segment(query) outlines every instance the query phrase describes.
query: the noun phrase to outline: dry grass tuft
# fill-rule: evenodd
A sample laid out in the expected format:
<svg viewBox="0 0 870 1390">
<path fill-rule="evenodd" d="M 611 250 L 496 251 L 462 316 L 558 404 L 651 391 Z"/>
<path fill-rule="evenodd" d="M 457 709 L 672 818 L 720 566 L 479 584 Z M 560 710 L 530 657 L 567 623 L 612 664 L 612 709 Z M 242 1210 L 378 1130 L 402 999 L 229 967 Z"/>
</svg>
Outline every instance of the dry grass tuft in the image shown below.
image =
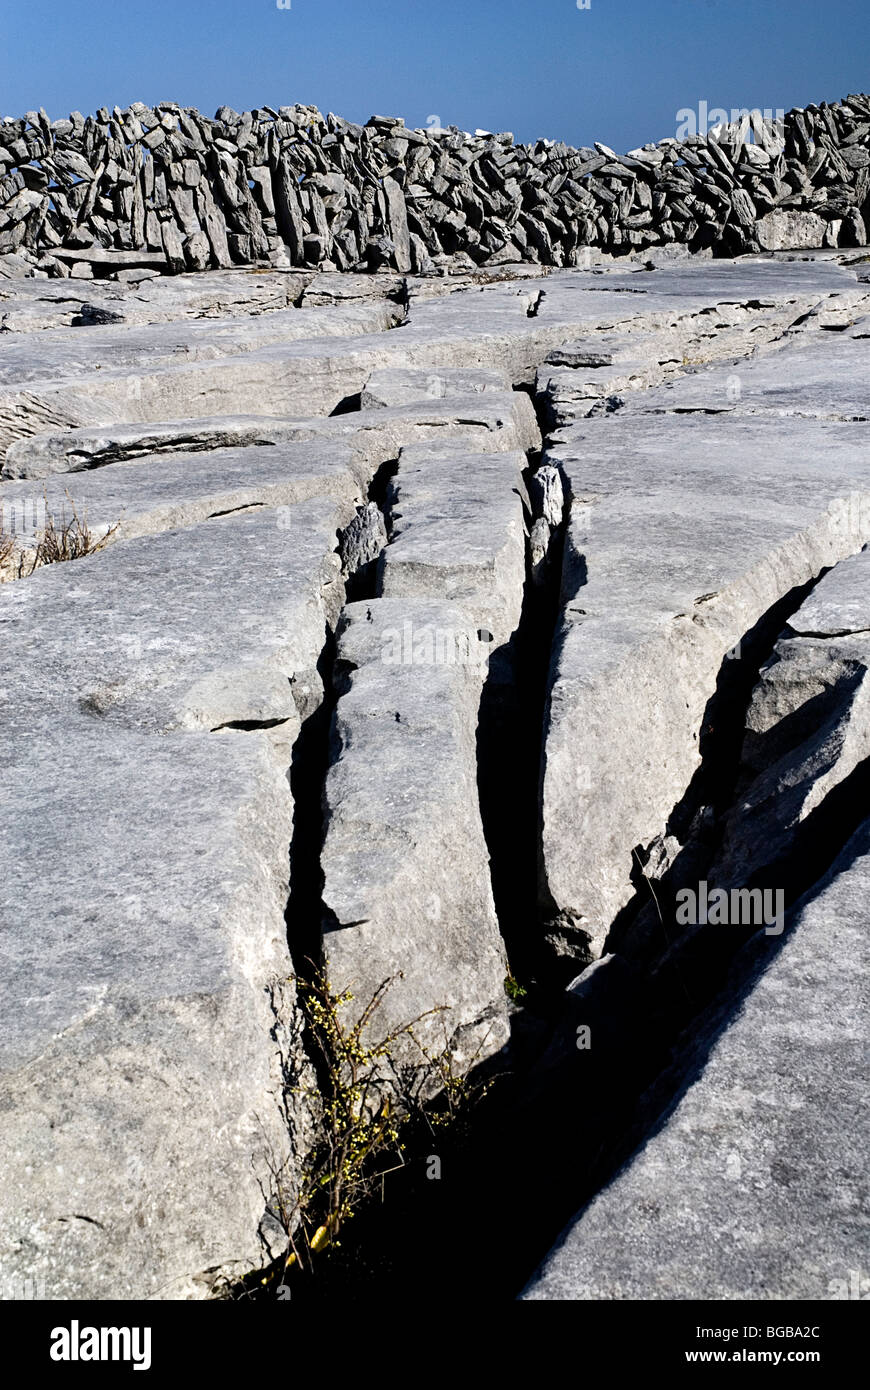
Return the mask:
<svg viewBox="0 0 870 1390">
<path fill-rule="evenodd" d="M 69 493 L 58 519 L 49 511 L 47 495 L 44 491 L 45 522 L 43 526 L 25 543 L 17 534 L 5 531 L 0 518 L 0 581 L 30 577 L 39 567 L 79 559 L 103 550 L 121 526 L 121 518 L 105 531 L 94 533 L 89 527 L 86 513 L 80 515 Z"/>
</svg>

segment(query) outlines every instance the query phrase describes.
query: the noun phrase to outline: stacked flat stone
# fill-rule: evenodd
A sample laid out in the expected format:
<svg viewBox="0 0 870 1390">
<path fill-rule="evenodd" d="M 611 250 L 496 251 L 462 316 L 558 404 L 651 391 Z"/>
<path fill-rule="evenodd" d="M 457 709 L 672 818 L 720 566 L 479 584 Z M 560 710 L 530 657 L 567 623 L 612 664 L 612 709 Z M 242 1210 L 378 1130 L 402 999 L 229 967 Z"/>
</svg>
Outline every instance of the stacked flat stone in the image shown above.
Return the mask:
<svg viewBox="0 0 870 1390">
<path fill-rule="evenodd" d="M 364 127 L 310 106 L 263 107 L 241 114 L 224 105 L 212 120 L 174 103 L 132 105 L 51 122 L 43 110 L 0 122 L 0 255 L 23 254 L 37 271 L 52 276 L 139 275 L 267 263 L 330 269 L 432 273 L 440 269 L 520 262 L 576 267 L 588 246 L 613 253 L 677 244 L 726 256 L 763 250 L 866 245 L 870 204 L 870 97 L 852 94 L 842 102 L 791 110 L 777 129 L 758 121 L 749 140 L 747 122 L 719 127 L 707 137 L 669 138 L 619 156 L 604 144 L 579 148 L 546 140 L 515 146 L 511 133 L 470 135 L 455 128 L 411 130 L 398 118 L 373 116 Z"/>
</svg>

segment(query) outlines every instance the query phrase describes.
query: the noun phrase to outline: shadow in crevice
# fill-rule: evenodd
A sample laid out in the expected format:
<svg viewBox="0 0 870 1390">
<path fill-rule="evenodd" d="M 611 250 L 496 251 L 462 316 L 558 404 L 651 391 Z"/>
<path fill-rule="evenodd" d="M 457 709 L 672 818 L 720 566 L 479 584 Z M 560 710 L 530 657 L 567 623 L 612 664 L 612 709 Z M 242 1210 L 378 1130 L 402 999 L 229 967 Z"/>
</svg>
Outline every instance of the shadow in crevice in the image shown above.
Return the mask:
<svg viewBox="0 0 870 1390">
<path fill-rule="evenodd" d="M 383 1300 L 463 1298 L 480 1302 L 480 1263 L 484 1259 L 487 1300 L 515 1297 L 571 1217 L 657 1132 L 706 1062 L 711 1049 L 762 972 L 772 964 L 785 939 L 756 934 L 749 943 L 736 931 L 727 938 L 698 938 L 695 957 L 658 951 L 658 973 L 650 979 L 624 961 L 593 973 L 582 992 L 543 996 L 515 1014 L 511 1045 L 493 1065 L 507 1068 L 474 1114 L 470 1128 L 463 1133 L 438 1135 L 429 1151 L 409 1154 L 405 1170 L 390 1177 L 389 1201 L 362 1210 L 335 1255 L 326 1259 L 309 1296 Z M 531 981 L 540 969 L 538 900 L 539 800 L 542 736 L 559 606 L 558 583 L 537 589 L 527 576 L 520 624 L 508 655 L 502 648 L 484 687 L 478 729 L 478 787 L 499 919 L 513 969 Z M 773 604 L 743 640 L 739 661 L 725 661 L 703 720 L 700 767 L 668 820 L 690 840 L 704 807 L 710 807 L 714 829 L 700 847 L 712 862 L 717 824 L 732 801 L 737 782 L 746 708 L 758 674 L 784 625 L 816 580 Z M 317 958 L 308 927 L 319 933 L 322 913 L 322 793 L 329 757 L 329 727 L 335 703 L 334 646 L 323 655 L 326 701 L 304 724 L 291 777 L 297 809 L 288 927 L 295 962 Z M 868 771 L 865 763 L 807 820 L 807 839 L 784 864 L 766 866 L 759 878 L 791 873 L 789 903 L 823 877 L 855 825 L 856 807 L 867 805 Z M 567 602 L 578 595 L 586 579 L 584 558 L 578 554 L 567 567 Z M 638 900 L 613 929 L 612 947 L 642 906 Z M 579 1028 L 591 1027 L 592 1048 L 578 1047 Z M 429 1158 L 441 1160 L 438 1180 L 429 1177 Z M 552 560 L 558 575 L 564 527 Z"/>
<path fill-rule="evenodd" d="M 329 418 L 340 416 L 345 414 L 358 413 L 361 409 L 361 392 L 357 392 L 343 398 L 329 413 Z"/>
<path fill-rule="evenodd" d="M 867 818 L 870 807 L 870 759 L 866 759 L 853 769 L 798 826 L 788 850 L 765 863 L 763 849 L 759 849 L 756 867 L 738 887 L 749 891 L 781 896 L 783 908 L 788 911 L 829 873 L 831 867 Z M 690 928 L 673 926 L 674 941 L 657 965 L 650 984 L 654 1011 L 671 1019 L 688 1023 L 694 1010 L 685 1003 L 687 999 L 707 999 L 723 985 L 736 950 L 756 932 L 753 925 L 707 923 Z"/>
<path fill-rule="evenodd" d="M 699 764 L 687 788 L 666 819 L 662 835 L 675 837 L 682 847 L 671 871 L 652 883 L 643 873 L 648 847 L 641 845 L 634 847 L 631 879 L 635 889 L 633 897 L 614 918 L 603 951 L 622 953 L 650 965 L 650 957 L 668 950 L 675 937 L 673 926 L 676 890 L 686 881 L 702 879 L 720 844 L 724 814 L 733 803 L 740 776 L 747 710 L 762 667 L 768 660 L 790 617 L 800 608 L 813 588 L 828 571 L 824 569 L 810 580 L 792 589 L 762 614 L 720 666 L 715 688 L 702 717 L 698 743 Z M 635 925 L 643 913 L 646 919 L 645 944 L 638 950 L 632 943 Z"/>
<path fill-rule="evenodd" d="M 532 578 L 530 548 L 526 540 L 526 572 L 519 625 L 509 644 L 492 654 L 480 704 L 477 732 L 477 777 L 479 808 L 488 851 L 495 908 L 513 976 L 527 987 L 541 983 L 548 965 L 541 948 L 538 899 L 539 782 L 551 648 L 559 611 L 559 585 L 564 537 L 564 523 L 551 534 L 543 582 L 536 583 Z M 541 454 L 530 452 L 526 479 L 537 469 Z"/>
<path fill-rule="evenodd" d="M 366 500 L 369 505 L 374 504 L 382 516 L 386 541 L 379 553 L 344 576 L 346 604 L 379 597 L 383 570 L 383 557 L 392 532 L 391 485 L 398 471 L 398 457 L 386 460 L 379 465 L 372 477 L 366 493 Z M 358 516 L 364 512 L 365 507 L 357 507 Z M 344 533 L 340 533 L 340 549 L 342 544 L 341 537 Z"/>
<path fill-rule="evenodd" d="M 647 1145 L 663 1130 L 688 1091 L 703 1074 L 714 1049 L 766 972 L 775 965 L 777 957 L 799 925 L 800 915 L 837 875 L 846 873 L 858 858 L 870 852 L 870 819 L 865 818 L 869 802 L 863 801 L 864 819 L 852 828 L 846 843 L 829 841 L 827 851 L 836 850 L 821 874 L 794 903 L 782 936 L 769 936 L 763 931 L 755 931 L 731 956 L 720 986 L 701 1012 L 674 1038 L 668 1061 L 637 1100 L 630 1119 L 608 1153 L 588 1172 L 588 1191 L 571 1219 L 571 1224 L 580 1219 L 591 1200 L 618 1178 L 643 1152 Z M 801 877 L 807 878 L 821 866 L 825 855 L 821 853 Z M 661 1037 L 660 1028 L 651 1020 L 654 1033 Z M 868 776 L 866 769 L 861 773 L 865 790 Z M 556 1238 L 541 1253 L 545 1256 Z M 848 828 L 841 821 L 840 830 Z"/>
<path fill-rule="evenodd" d="M 325 1261 L 306 1298 L 353 1297 L 356 1301 L 419 1299 L 444 1298 L 497 1302 L 515 1298 L 565 1229 L 665 1125 L 687 1090 L 705 1069 L 711 1052 L 764 972 L 772 967 L 794 928 L 794 913 L 781 938 L 756 932 L 747 943 L 732 939 L 732 956 L 720 990 L 707 996 L 691 1023 L 658 1013 L 642 975 L 623 962 L 596 970 L 581 993 L 564 995 L 561 1012 L 526 1040 L 527 1053 L 518 1066 L 517 1037 L 499 1060 L 513 1069 L 496 1082 L 462 1135 L 439 1134 L 428 1150 L 409 1154 L 407 1167 L 390 1180 L 389 1198 L 361 1212 L 336 1258 Z M 831 842 L 838 872 L 870 847 L 870 822 L 865 822 L 864 836 L 853 835 L 845 849 Z M 574 1038 L 581 1024 L 591 1028 L 592 1047 L 580 1051 Z M 432 1182 L 427 1175 L 431 1156 L 440 1158 L 440 1177 Z M 799 903 L 810 903 L 825 883 L 828 866 L 817 885 Z"/>
<path fill-rule="evenodd" d="M 285 916 L 289 949 L 296 973 L 306 978 L 313 963 L 322 960 L 323 875 L 321 860 L 324 832 L 323 792 L 329 761 L 330 731 L 337 698 L 334 680 L 336 641 L 334 633 L 327 626 L 317 668 L 323 687 L 323 700 L 304 720 L 294 745 L 289 778 L 294 807 L 294 825 L 290 851 L 290 890 Z"/>
<path fill-rule="evenodd" d="M 769 608 L 741 638 L 738 648 L 723 661 L 714 692 L 709 701 L 702 720 L 698 746 L 700 765 L 680 802 L 673 808 L 668 824 L 676 835 L 685 834 L 700 805 L 710 806 L 717 816 L 732 802 L 738 774 L 748 706 L 762 666 L 767 662 L 790 617 L 798 610 L 828 570 L 824 569 L 808 581 L 793 588 Z"/>
</svg>

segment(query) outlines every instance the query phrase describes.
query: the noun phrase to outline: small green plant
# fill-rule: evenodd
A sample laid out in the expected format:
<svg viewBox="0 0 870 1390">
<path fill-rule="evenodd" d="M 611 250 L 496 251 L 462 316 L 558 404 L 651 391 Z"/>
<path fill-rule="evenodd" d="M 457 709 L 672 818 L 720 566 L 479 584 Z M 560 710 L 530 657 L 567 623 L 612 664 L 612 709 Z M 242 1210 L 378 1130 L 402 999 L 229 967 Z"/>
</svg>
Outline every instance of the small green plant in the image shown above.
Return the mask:
<svg viewBox="0 0 870 1390">
<path fill-rule="evenodd" d="M 462 1072 L 456 1069 L 455 1056 L 447 1042 L 440 1052 L 431 1051 L 414 1032 L 423 1019 L 446 1012 L 446 1007 L 434 1008 L 373 1038 L 372 1024 L 388 990 L 401 975 L 383 981 L 363 1008 L 350 1008 L 355 999 L 350 990 L 335 992 L 326 977 L 316 972 L 312 979 L 295 981 L 306 1024 L 317 1081 L 291 1087 L 294 1093 L 303 1095 L 314 1118 L 314 1135 L 307 1145 L 300 1172 L 289 1191 L 283 1173 L 274 1173 L 273 1208 L 288 1238 L 289 1250 L 283 1268 L 311 1272 L 315 1256 L 340 1245 L 341 1229 L 379 1188 L 383 1198 L 385 1177 L 404 1166 L 410 1137 L 422 1124 L 431 1132 L 454 1123 L 460 1113 L 487 1090 L 486 1084 L 470 1082 L 469 1075 L 481 1049 Z M 419 1052 L 420 1064 L 410 1065 L 397 1057 L 397 1047 L 405 1039 Z"/>
<path fill-rule="evenodd" d="M 510 973 L 505 977 L 504 984 L 504 988 L 507 995 L 513 1002 L 517 1003 L 527 996 L 528 992 Z"/>
</svg>

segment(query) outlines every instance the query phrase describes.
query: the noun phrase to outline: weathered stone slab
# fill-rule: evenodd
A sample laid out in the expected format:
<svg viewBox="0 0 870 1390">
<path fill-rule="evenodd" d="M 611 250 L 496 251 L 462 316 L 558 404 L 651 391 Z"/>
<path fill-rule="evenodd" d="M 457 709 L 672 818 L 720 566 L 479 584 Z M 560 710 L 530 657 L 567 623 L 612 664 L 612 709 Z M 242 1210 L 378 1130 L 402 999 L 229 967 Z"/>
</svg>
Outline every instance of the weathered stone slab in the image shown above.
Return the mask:
<svg viewBox="0 0 870 1390">
<path fill-rule="evenodd" d="M 204 1297 L 212 1269 L 244 1271 L 263 1258 L 256 1233 L 273 1166 L 288 1157 L 281 1096 L 282 1049 L 291 1047 L 292 993 L 279 987 L 291 972 L 284 925 L 293 816 L 287 773 L 293 738 L 323 696 L 317 665 L 327 626 L 335 621 L 343 596 L 334 544 L 341 503 L 318 500 L 129 541 L 87 559 L 49 567 L 0 591 L 4 722 L 2 924 L 6 966 L 0 986 L 4 1190 L 0 1198 L 0 1243 L 4 1279 L 44 1278 L 48 1297 Z M 35 844 L 42 846 L 40 871 L 32 867 Z"/>
<path fill-rule="evenodd" d="M 329 345 L 333 335 L 346 352 L 357 332 L 364 343 L 398 322 L 402 312 L 393 304 L 378 302 L 373 305 L 282 311 L 255 317 L 187 323 L 182 326 L 100 327 L 81 334 L 40 334 L 37 351 L 29 337 L 15 337 L 0 365 L 0 449 L 6 450 L 13 441 L 58 425 L 68 428 L 117 422 L 150 421 L 223 413 L 286 414 L 326 413 L 345 395 L 333 384 L 309 382 L 295 357 L 288 362 L 283 354 L 300 345 L 312 371 L 335 373 Z M 315 356 L 318 343 L 324 356 Z"/>
<path fill-rule="evenodd" d="M 867 366 L 857 366 L 855 348 L 836 347 L 838 336 L 867 335 L 861 321 L 870 303 L 862 288 L 842 287 L 837 293 L 820 299 L 777 295 L 752 300 L 711 302 L 701 311 L 675 314 L 666 326 L 627 325 L 621 332 L 600 332 L 554 352 L 536 374 L 536 393 L 550 429 L 559 429 L 589 415 L 619 410 L 646 411 L 734 410 L 744 414 L 774 408 L 777 414 L 825 415 L 837 419 L 837 401 L 849 390 L 853 376 L 859 394 Z M 820 336 L 813 329 L 832 329 Z M 714 363 L 729 364 L 715 371 Z M 830 363 L 825 349 L 833 350 Z"/>
<path fill-rule="evenodd" d="M 529 1300 L 764 1300 L 849 1298 L 851 1272 L 862 1270 L 867 1236 L 861 1209 L 866 1201 L 865 1155 L 868 1136 L 864 1114 L 860 1021 L 868 1013 L 866 904 L 870 887 L 870 822 L 865 822 L 843 851 L 827 878 L 802 900 L 791 915 L 779 954 L 769 954 L 769 940 L 760 932 L 736 963 L 729 989 L 701 1021 L 680 1060 L 681 1085 L 677 1105 L 624 1168 L 567 1229 L 522 1296 Z"/>
<path fill-rule="evenodd" d="M 97 246 L 72 248 L 60 247 L 54 248 L 53 255 L 59 259 L 116 269 L 122 267 L 152 267 L 162 270 L 166 270 L 166 256 L 158 252 L 150 253 L 140 250 L 114 250 Z"/>
<path fill-rule="evenodd" d="M 757 298 L 761 290 L 793 300 L 856 283 L 853 275 L 837 266 L 813 263 L 784 267 L 771 263 L 742 268 L 739 264 L 719 263 L 697 276 L 681 266 L 655 272 L 654 284 L 644 287 L 629 282 L 648 277 L 636 271 L 596 284 L 594 274 L 566 272 L 549 277 L 546 292 L 501 284 L 415 304 L 407 323 L 394 332 L 364 333 L 362 316 L 395 315 L 397 306 L 384 302 L 363 306 L 302 310 L 287 316 L 304 334 L 304 314 L 327 316 L 324 332 L 343 333 L 342 325 L 357 321 L 358 336 L 340 338 L 318 337 L 257 347 L 247 342 L 243 354 L 159 365 L 167 349 L 166 329 L 135 329 L 136 336 L 155 332 L 162 336 L 146 346 L 152 364 L 85 371 L 88 353 L 94 369 L 98 342 L 106 353 L 118 339 L 118 329 L 93 329 L 83 337 L 91 347 L 58 346 L 53 368 L 68 374 L 52 381 L 44 362 L 18 347 L 4 374 L 5 390 L 0 393 L 0 447 L 60 424 L 65 428 L 136 420 L 142 422 L 245 412 L 303 416 L 329 413 L 345 400 L 360 393 L 372 371 L 380 367 L 498 367 L 515 383 L 533 382 L 536 365 L 555 348 L 595 326 L 611 328 L 633 318 L 660 327 L 675 311 L 696 312 L 712 301 Z M 224 348 L 247 331 L 233 318 L 224 337 Z M 127 360 L 136 361 L 136 350 L 130 341 Z M 263 321 L 270 324 L 278 315 L 265 315 Z"/>
<path fill-rule="evenodd" d="M 439 600 L 386 598 L 347 605 L 337 646 L 340 696 L 334 718 L 332 760 L 325 787 L 326 831 L 323 855 L 325 924 L 324 955 L 334 989 L 350 988 L 362 1009 L 383 979 L 402 973 L 387 995 L 374 1026 L 382 1033 L 432 1009 L 447 1009 L 418 1026 L 418 1037 L 437 1052 L 449 1041 L 458 1069 L 501 1048 L 507 1037 L 506 965 L 490 887 L 488 857 L 477 800 L 475 743 L 479 704 L 489 650 L 462 607 Z M 421 1055 L 407 1042 L 400 1050 L 404 1061 L 420 1065 Z"/>
<path fill-rule="evenodd" d="M 757 239 L 763 249 L 773 251 L 788 249 L 814 248 L 823 246 L 827 225 L 822 217 L 811 212 L 776 209 L 760 219 L 756 228 Z"/>
<path fill-rule="evenodd" d="M 308 282 L 301 301 L 305 307 L 344 304 L 350 302 L 369 301 L 375 298 L 387 298 L 401 301 L 405 296 L 409 287 L 408 278 L 402 275 L 379 275 L 374 277 L 368 274 L 323 272 L 307 276 Z"/>
<path fill-rule="evenodd" d="M 349 447 L 358 476 L 368 482 L 381 464 L 396 458 L 401 448 L 416 441 L 461 437 L 482 452 L 536 448 L 541 440 L 532 402 L 524 392 L 492 393 L 461 400 L 426 399 L 409 405 L 304 419 L 227 415 L 193 419 L 177 419 L 149 425 L 126 424 L 42 434 L 17 441 L 8 451 L 3 477 L 39 479 L 54 473 L 77 472 L 120 461 L 177 451 L 184 456 L 216 448 L 311 443 L 312 448 L 322 448 L 331 440 L 340 451 Z"/>
<path fill-rule="evenodd" d="M 745 363 L 736 363 L 682 376 L 657 390 L 636 394 L 625 402 L 629 411 L 750 415 L 828 419 L 859 422 L 870 420 L 870 329 L 865 320 L 838 331 L 817 331 L 789 337 Z"/>
<path fill-rule="evenodd" d="M 556 527 L 562 523 L 565 502 L 562 476 L 559 470 L 551 465 L 543 465 L 531 476 L 529 489 L 534 514 L 546 522 L 549 527 Z"/>
<path fill-rule="evenodd" d="M 113 542 L 181 527 L 247 509 L 288 507 L 315 497 L 332 498 L 351 515 L 368 482 L 351 447 L 343 443 L 315 439 L 299 443 L 279 443 L 246 448 L 218 448 L 192 453 L 151 454 L 142 460 L 113 463 L 72 474 L 51 474 L 44 480 L 3 481 L 0 494 L 5 526 L 26 541 L 44 524 L 44 512 L 58 523 L 71 517 L 73 507 L 94 535 L 119 523 Z"/>
<path fill-rule="evenodd" d="M 160 738 L 100 722 L 69 706 L 64 714 L 33 709 L 4 733 L 3 844 L 0 894 L 4 961 L 0 1038 L 1 1158 L 4 1180 L 0 1201 L 0 1294 L 21 1299 L 27 1279 L 49 1299 L 117 1299 L 206 1297 L 216 1267 L 240 1273 L 261 1261 L 257 1230 L 264 1204 L 257 1177 L 268 1186 L 270 1164 L 289 1156 L 280 1120 L 280 1054 L 269 1033 L 277 1023 L 267 988 L 292 974 L 283 924 L 292 816 L 287 782 L 262 736 L 236 733 L 210 738 L 171 733 Z M 290 990 L 278 1010 L 285 1021 L 294 1001 Z"/>
<path fill-rule="evenodd" d="M 254 315 L 291 308 L 311 279 L 311 272 L 265 271 L 254 274 L 237 269 L 185 276 L 159 277 L 138 282 L 135 286 L 101 280 L 84 286 L 69 281 L 17 280 L 0 291 L 0 321 L 7 332 L 36 332 L 67 327 L 97 326 L 99 313 L 114 315 L 129 326 L 202 318 L 220 319 L 236 315 Z"/>
<path fill-rule="evenodd" d="M 747 711 L 741 792 L 723 828 L 722 845 L 709 875 L 720 886 L 746 883 L 758 868 L 784 861 L 792 853 L 804 822 L 870 753 L 870 552 L 865 551 L 833 567 L 791 619 L 760 674 Z"/>
<path fill-rule="evenodd" d="M 256 315 L 201 318 L 177 324 L 99 325 L 86 332 L 44 331 L 37 340 L 16 336 L 5 342 L 0 372 L 0 383 L 4 388 L 27 387 L 40 390 L 71 380 L 79 387 L 84 376 L 95 371 L 115 376 L 123 369 L 143 371 L 168 366 L 181 366 L 200 360 L 213 361 L 277 344 L 332 337 L 346 338 L 383 331 L 399 322 L 402 314 L 395 305 L 375 303 L 305 309 L 286 308 Z"/>
<path fill-rule="evenodd" d="M 408 323 L 397 332 L 408 351 L 403 366 L 492 366 L 508 372 L 515 384 L 533 381 L 537 366 L 556 349 L 581 338 L 631 329 L 633 333 L 670 330 L 676 315 L 691 316 L 716 306 L 757 304 L 759 300 L 794 304 L 804 311 L 822 295 L 855 289 L 855 272 L 821 260 L 795 263 L 723 261 L 669 265 L 650 274 L 635 267 L 602 275 L 581 270 L 552 272 L 544 286 L 500 285 L 412 305 Z M 476 356 L 457 356 L 459 341 L 471 333 L 476 337 Z M 427 353 L 423 339 L 439 354 Z"/>
<path fill-rule="evenodd" d="M 468 398 L 487 391 L 504 392 L 510 390 L 511 382 L 505 374 L 495 369 L 450 368 L 414 369 L 390 368 L 373 372 L 362 391 L 360 404 L 362 409 L 410 405 L 423 399 Z"/>
<path fill-rule="evenodd" d="M 129 541 L 83 560 L 43 568 L 26 581 L 4 586 L 0 596 L 4 616 L 7 700 L 22 708 L 60 696 L 64 704 L 77 701 L 101 720 L 165 733 L 175 729 L 207 730 L 233 722 L 289 723 L 275 735 L 283 743 L 298 730 L 300 702 L 305 710 L 319 687 L 316 668 L 327 621 L 334 622 L 343 598 L 336 547 L 336 529 L 354 510 L 335 501 L 315 499 L 297 506 L 232 516 L 195 527 Z M 34 670 L 33 631 L 39 631 L 44 671 Z"/>
<path fill-rule="evenodd" d="M 390 543 L 381 556 L 379 591 L 384 597 L 398 600 L 441 597 L 464 608 L 473 627 L 492 635 L 492 654 L 498 665 L 520 622 L 525 576 L 525 529 L 523 503 L 526 496 L 522 473 L 527 461 L 522 453 L 474 454 L 459 445 L 448 451 L 444 446 L 430 445 L 403 449 L 396 476 L 391 482 L 389 499 Z"/>
<path fill-rule="evenodd" d="M 354 575 L 358 571 L 364 571 L 377 559 L 387 542 L 386 524 L 383 513 L 375 501 L 370 501 L 360 506 L 349 524 L 340 534 L 340 552 L 344 574 Z"/>
<path fill-rule="evenodd" d="M 863 551 L 858 555 L 840 563 L 823 578 L 788 621 L 788 628 L 799 638 L 827 637 L 831 638 L 870 631 L 870 553 Z"/>
<path fill-rule="evenodd" d="M 615 914 L 632 895 L 633 851 L 660 835 L 698 766 L 698 735 L 724 659 L 765 612 L 791 589 L 863 546 L 870 534 L 870 460 L 859 432 L 847 425 L 783 420 L 773 435 L 763 419 L 662 418 L 651 431 L 647 419 L 615 417 L 571 428 L 545 452 L 545 462 L 560 465 L 572 499 L 563 578 L 563 615 L 552 667 L 544 754 L 542 906 L 571 913 L 599 951 Z"/>
<path fill-rule="evenodd" d="M 570 507 L 561 622 L 552 668 L 543 782 L 541 907 L 571 946 L 585 929 L 596 952 L 632 890 L 633 851 L 653 845 L 695 774 L 705 713 L 726 656 L 772 604 L 870 538 L 870 462 L 861 431 L 834 418 L 845 401 L 864 410 L 857 271 L 813 255 L 803 263 L 634 261 L 495 284 L 469 261 L 454 293 L 448 277 L 296 275 L 294 299 L 311 282 L 302 310 L 276 304 L 290 280 L 257 271 L 249 298 L 233 271 L 217 275 L 194 324 L 195 291 L 144 288 L 141 314 L 185 318 L 182 324 L 95 321 L 132 304 L 132 290 L 84 281 L 69 289 L 85 323 L 14 346 L 6 333 L 0 423 L 10 444 L 0 502 L 37 516 L 45 477 L 48 508 L 59 512 L 67 489 L 94 531 L 123 520 L 111 547 L 95 558 L 44 570 L 0 592 L 10 865 L 2 874 L 10 961 L 0 1038 L 9 1055 L 8 1201 L 0 1197 L 0 1266 L 15 1279 L 45 1273 L 48 1293 L 202 1294 L 206 1269 L 253 1267 L 271 1157 L 285 1157 L 279 1084 L 294 1002 L 271 987 L 290 973 L 283 920 L 293 816 L 286 774 L 299 730 L 323 697 L 317 665 L 344 598 L 343 577 L 382 549 L 381 483 L 395 463 L 375 598 L 348 606 L 341 626 L 323 856 L 324 955 L 335 989 L 351 988 L 359 1008 L 393 974 L 379 1029 L 443 1008 L 418 1029 L 430 1050 L 450 1044 L 458 1072 L 507 1041 L 506 965 L 490 880 L 502 906 L 515 880 L 503 870 L 522 834 L 532 843 L 534 767 L 527 748 L 513 764 L 511 739 L 526 712 L 516 688 L 514 635 L 548 610 L 546 582 L 566 501 Z M 648 418 L 607 396 L 755 346 L 794 326 L 794 342 L 737 367 L 746 383 L 794 360 L 792 387 L 817 393 L 821 420 L 756 418 L 749 410 Z M 845 560 L 827 577 L 778 649 L 784 675 L 787 642 L 825 650 L 825 681 L 841 684 L 866 667 L 863 635 L 829 628 L 862 620 L 864 600 Z M 373 226 L 341 224 L 344 178 L 315 174 L 299 205 L 298 260 L 395 257 Z M 543 358 L 565 423 L 591 398 L 603 417 L 566 428 L 550 443 L 528 504 L 523 477 L 541 432 L 526 388 Z M 812 699 L 818 669 L 796 661 L 792 691 L 767 672 L 751 711 L 760 735 Z M 812 761 L 809 805 L 866 756 L 855 697 L 838 708 L 832 776 Z M 251 251 L 258 234 L 222 229 L 214 204 L 208 235 L 224 259 Z M 525 881 L 516 918 L 537 922 Z M 406 249 L 420 270 L 426 248 L 415 230 Z M 268 204 L 270 171 L 263 165 L 254 196 Z M 33 874 L 32 844 L 44 845 L 48 868 Z M 44 313 L 61 313 L 55 282 L 36 282 L 51 291 Z M 174 258 L 192 251 L 163 229 Z M 527 215 L 543 250 L 548 224 Z M 401 1061 L 421 1061 L 409 1038 Z"/>
</svg>

